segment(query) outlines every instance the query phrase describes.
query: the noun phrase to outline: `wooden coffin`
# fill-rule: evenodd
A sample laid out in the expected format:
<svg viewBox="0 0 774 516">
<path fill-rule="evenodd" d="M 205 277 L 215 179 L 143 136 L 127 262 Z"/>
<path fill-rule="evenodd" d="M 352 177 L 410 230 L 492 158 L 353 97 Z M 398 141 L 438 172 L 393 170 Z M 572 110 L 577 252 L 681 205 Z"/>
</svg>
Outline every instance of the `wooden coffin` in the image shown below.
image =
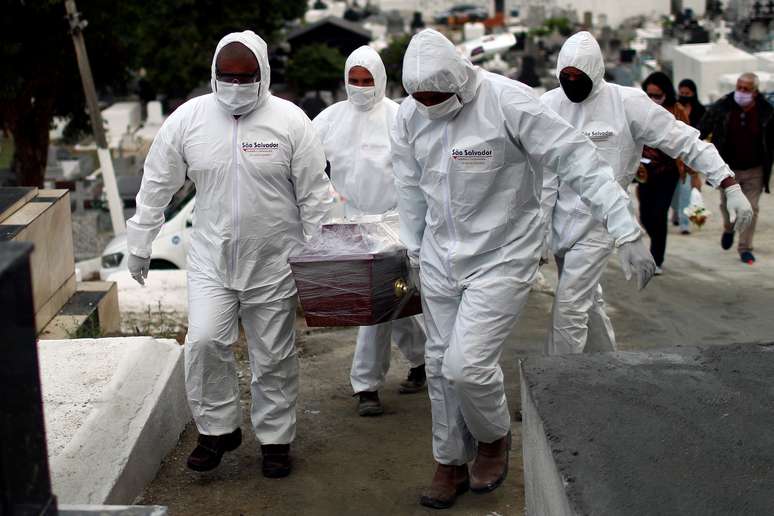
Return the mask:
<svg viewBox="0 0 774 516">
<path fill-rule="evenodd" d="M 421 313 L 421 304 L 419 296 L 415 294 L 406 300 L 405 289 L 401 289 L 399 282 L 406 283 L 408 279 L 408 259 L 404 248 L 393 251 L 374 253 L 357 253 L 338 255 L 325 254 L 290 257 L 290 263 L 308 326 L 359 326 L 376 324 Z"/>
</svg>

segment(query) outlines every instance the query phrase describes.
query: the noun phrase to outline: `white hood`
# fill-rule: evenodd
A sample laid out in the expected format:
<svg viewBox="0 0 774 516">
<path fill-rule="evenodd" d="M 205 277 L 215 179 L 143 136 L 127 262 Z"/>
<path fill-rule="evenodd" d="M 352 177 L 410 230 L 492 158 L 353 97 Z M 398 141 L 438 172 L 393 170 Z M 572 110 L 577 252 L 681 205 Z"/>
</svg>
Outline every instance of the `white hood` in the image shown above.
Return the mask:
<svg viewBox="0 0 774 516">
<path fill-rule="evenodd" d="M 469 60 L 461 55 L 452 43 L 443 35 L 432 29 L 426 29 L 413 36 L 404 56 L 403 71 L 402 79 L 405 90 L 411 95 L 417 92 L 451 92 L 458 95 L 463 104 L 471 101 L 475 95 L 479 80 L 477 68 L 473 66 Z"/>
<path fill-rule="evenodd" d="M 350 54 L 346 61 L 345 68 L 345 84 L 348 83 L 349 71 L 356 66 L 360 66 L 366 69 L 370 72 L 374 79 L 375 93 L 374 102 L 368 106 L 368 110 L 383 100 L 385 95 L 386 85 L 386 73 L 384 65 L 378 53 L 373 49 L 367 46 L 361 46 Z"/>
<path fill-rule="evenodd" d="M 604 75 L 605 71 L 604 62 L 601 50 L 596 40 L 593 35 L 586 31 L 576 33 L 572 36 L 564 43 L 558 56 L 556 73 L 557 79 L 562 69 L 569 67 L 574 67 L 580 70 L 590 77 L 593 83 L 593 88 L 590 96 L 599 90 L 604 83 Z"/>
<path fill-rule="evenodd" d="M 268 58 L 267 46 L 264 40 L 252 31 L 247 30 L 242 32 L 237 32 L 231 33 L 222 38 L 219 42 L 214 53 L 211 66 L 211 86 L 213 93 L 216 91 L 216 63 L 217 57 L 221 49 L 226 45 L 233 42 L 240 42 L 253 52 L 259 64 L 261 80 L 259 92 L 259 101 L 257 107 L 263 104 L 270 94 L 269 90 L 271 73 Z"/>
</svg>

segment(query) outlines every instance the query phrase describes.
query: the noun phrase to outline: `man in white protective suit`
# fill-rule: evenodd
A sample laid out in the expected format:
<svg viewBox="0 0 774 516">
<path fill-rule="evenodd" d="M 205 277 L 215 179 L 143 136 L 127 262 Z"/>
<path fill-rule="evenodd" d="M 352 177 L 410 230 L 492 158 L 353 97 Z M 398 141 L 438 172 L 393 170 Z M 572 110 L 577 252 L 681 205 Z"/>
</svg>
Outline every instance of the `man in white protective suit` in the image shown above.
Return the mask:
<svg viewBox="0 0 774 516">
<path fill-rule="evenodd" d="M 344 74 L 348 99 L 328 107 L 314 119 L 313 124 L 323 145 L 330 168 L 330 176 L 334 187 L 344 200 L 345 215 L 349 218 L 383 214 L 396 209 L 396 199 L 390 149 L 389 128 L 399 107 L 395 102 L 385 97 L 386 72 L 379 54 L 368 46 L 361 46 L 347 58 Z M 425 385 L 424 351 L 425 335 L 418 316 L 377 325 L 360 327 L 350 375 L 351 384 L 358 401 L 358 413 L 362 416 L 374 416 L 384 413 L 377 391 L 383 386 L 390 364 L 391 339 L 393 339 L 411 366 L 407 379 L 400 384 L 399 393 L 418 393 Z"/>
<path fill-rule="evenodd" d="M 189 325 L 185 345 L 185 377 L 188 400 L 199 432 L 198 444 L 188 459 L 189 468 L 207 472 L 218 465 L 224 452 L 236 449 L 242 443 L 239 386 L 232 346 L 238 339 L 240 317 L 245 332 L 251 368 L 251 420 L 263 454 L 262 473 L 269 478 L 288 476 L 291 469 L 289 447 L 295 436 L 298 369 L 295 340 L 296 289 L 287 256 L 320 227 L 332 203 L 332 188 L 324 172 L 326 158 L 310 121 L 298 107 L 269 93 L 270 72 L 266 43 L 251 31 L 228 34 L 218 43 L 212 63 L 212 93 L 189 100 L 170 115 L 154 140 L 145 163 L 142 184 L 137 197 L 137 213 L 129 220 L 127 232 L 130 274 L 143 285 L 147 274 L 153 241 L 164 221 L 164 209 L 188 175 L 196 185 L 195 215 L 187 265 L 188 271 Z"/>
<path fill-rule="evenodd" d="M 599 45 L 589 32 L 579 32 L 566 41 L 558 56 L 557 73 L 561 86 L 544 94 L 541 101 L 594 142 L 603 158 L 612 166 L 617 181 L 624 190 L 632 181 L 637 171 L 644 145 L 659 149 L 671 157 L 682 159 L 686 165 L 705 174 L 711 184 L 725 189 L 738 230 L 749 224 L 752 217 L 751 207 L 735 181 L 733 173 L 723 161 L 714 146 L 701 140 L 697 130 L 677 120 L 673 115 L 653 101 L 640 89 L 604 82 L 604 61 Z M 542 206 L 547 220 L 547 235 L 544 259 L 550 251 L 555 255 L 559 273 L 552 314 L 552 325 L 547 340 L 547 354 L 578 353 L 585 351 L 611 351 L 616 349 L 613 327 L 605 312 L 600 279 L 614 248 L 615 238 L 607 232 L 605 226 L 594 218 L 588 205 L 566 180 L 546 169 L 543 178 Z"/>
<path fill-rule="evenodd" d="M 642 240 L 639 226 L 628 210 L 629 198 L 614 179 L 612 169 L 598 155 L 591 141 L 540 103 L 530 87 L 472 66 L 441 33 L 426 29 L 413 37 L 404 56 L 403 85 L 411 96 L 402 103 L 392 129 L 392 151 L 402 235 L 413 263 L 412 280 L 421 290 L 428 341 L 425 356 L 433 423 L 433 452 L 438 465 L 430 487 L 419 500 L 422 506 L 448 508 L 467 488 L 480 493 L 492 491 L 502 483 L 507 472 L 511 424 L 500 361 L 503 345 L 523 308 L 538 269 L 544 235 L 540 199 L 543 167 L 552 169 L 584 198 L 599 221 L 603 220 L 620 251 L 622 266 L 644 285 L 656 267 Z"/>
</svg>

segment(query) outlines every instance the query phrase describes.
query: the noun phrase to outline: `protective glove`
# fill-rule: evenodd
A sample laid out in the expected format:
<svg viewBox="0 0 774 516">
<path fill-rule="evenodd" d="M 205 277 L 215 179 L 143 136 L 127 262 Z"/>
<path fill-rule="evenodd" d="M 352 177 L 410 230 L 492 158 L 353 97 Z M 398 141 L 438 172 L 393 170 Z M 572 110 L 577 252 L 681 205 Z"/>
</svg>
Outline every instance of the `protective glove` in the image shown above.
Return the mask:
<svg viewBox="0 0 774 516">
<path fill-rule="evenodd" d="M 549 263 L 551 253 L 550 248 L 550 243 L 547 234 L 542 244 L 541 252 L 541 256 L 539 262 L 539 266 L 543 267 L 542 266 Z"/>
<path fill-rule="evenodd" d="M 734 231 L 741 232 L 751 224 L 753 217 L 753 213 L 752 208 L 748 200 L 742 191 L 740 185 L 735 184 L 725 188 L 726 202 L 727 210 L 729 214 L 729 220 L 734 226 Z"/>
<path fill-rule="evenodd" d="M 419 259 L 409 255 L 409 287 L 415 289 L 418 295 L 421 291 L 420 276 L 420 266 Z"/>
<path fill-rule="evenodd" d="M 618 250 L 619 259 L 627 282 L 634 275 L 637 281 L 638 289 L 641 290 L 646 286 L 654 274 L 656 266 L 651 254 L 644 243 L 642 237 L 640 237 L 633 241 L 621 244 Z"/>
<path fill-rule="evenodd" d="M 140 285 L 144 285 L 148 274 L 150 262 L 150 257 L 145 258 L 137 256 L 133 254 L 129 254 L 128 259 L 128 268 L 133 279 L 137 281 Z"/>
</svg>

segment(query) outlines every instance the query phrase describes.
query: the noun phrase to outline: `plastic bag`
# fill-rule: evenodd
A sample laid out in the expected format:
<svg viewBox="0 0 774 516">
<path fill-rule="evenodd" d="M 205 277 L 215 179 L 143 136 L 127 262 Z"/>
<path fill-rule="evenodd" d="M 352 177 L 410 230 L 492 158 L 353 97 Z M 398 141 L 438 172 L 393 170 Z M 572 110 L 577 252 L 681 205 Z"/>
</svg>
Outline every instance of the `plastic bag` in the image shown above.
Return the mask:
<svg viewBox="0 0 774 516">
<path fill-rule="evenodd" d="M 684 214 L 688 217 L 692 224 L 699 228 L 704 225 L 711 214 L 711 212 L 706 209 L 701 191 L 692 187 L 689 206 L 684 209 Z"/>
<path fill-rule="evenodd" d="M 421 312 L 421 302 L 417 296 L 397 285 L 407 285 L 409 265 L 405 247 L 400 241 L 397 213 L 375 216 L 365 216 L 347 220 L 343 223 L 324 225 L 318 235 L 306 243 L 301 251 L 291 256 L 289 260 L 308 326 L 344 326 L 378 324 L 396 318 L 411 316 Z"/>
</svg>

